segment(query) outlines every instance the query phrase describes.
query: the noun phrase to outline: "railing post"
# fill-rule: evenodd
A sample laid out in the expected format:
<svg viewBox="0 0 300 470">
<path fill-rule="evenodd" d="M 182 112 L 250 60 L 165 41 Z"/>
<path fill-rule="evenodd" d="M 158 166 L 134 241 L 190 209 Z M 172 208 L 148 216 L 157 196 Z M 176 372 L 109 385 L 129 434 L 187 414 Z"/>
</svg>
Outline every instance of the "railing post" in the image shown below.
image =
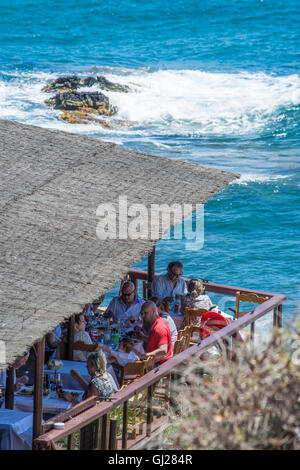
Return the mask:
<svg viewBox="0 0 300 470">
<path fill-rule="evenodd" d="M 109 436 L 110 418 L 109 414 L 105 414 L 102 418 L 101 437 L 101 444 L 100 446 L 101 450 L 108 450 L 109 442 Z"/>
<path fill-rule="evenodd" d="M 123 405 L 123 414 L 122 433 L 122 449 L 126 449 L 127 447 L 127 427 L 128 409 L 128 403 L 126 400 Z"/>
<path fill-rule="evenodd" d="M 110 425 L 109 442 L 109 450 L 117 450 L 117 436 L 116 438 L 117 432 L 117 420 L 115 419 L 111 419 L 110 421 Z"/>
<path fill-rule="evenodd" d="M 151 429 L 152 413 L 152 401 L 153 391 L 153 387 L 151 384 L 147 389 L 147 419 L 146 436 L 149 437 L 150 437 L 151 433 Z"/>
</svg>

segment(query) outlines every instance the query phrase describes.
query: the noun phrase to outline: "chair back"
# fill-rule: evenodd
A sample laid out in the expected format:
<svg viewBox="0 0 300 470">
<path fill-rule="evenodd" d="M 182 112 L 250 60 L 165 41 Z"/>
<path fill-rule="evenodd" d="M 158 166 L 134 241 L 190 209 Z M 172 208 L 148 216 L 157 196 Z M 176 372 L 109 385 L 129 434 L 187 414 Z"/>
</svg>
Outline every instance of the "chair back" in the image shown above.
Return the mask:
<svg viewBox="0 0 300 470">
<path fill-rule="evenodd" d="M 250 312 L 246 311 L 242 312 L 240 312 L 240 301 L 261 304 L 270 298 L 266 296 L 262 296 L 254 293 L 248 293 L 237 291 L 236 294 L 235 318 L 238 318 Z"/>
<path fill-rule="evenodd" d="M 175 344 L 174 342 L 173 356 L 178 354 L 185 350 L 185 346 L 186 338 L 183 336 L 181 336 L 181 338 L 176 340 Z"/>
<path fill-rule="evenodd" d="M 153 370 L 155 363 L 155 356 L 149 356 L 146 360 L 142 361 L 144 362 L 144 375 L 152 370 Z"/>
<path fill-rule="evenodd" d="M 189 326 L 186 326 L 182 329 L 178 330 L 177 335 L 177 339 L 179 339 L 184 335 L 190 334 L 191 336 L 192 332 L 192 325 L 187 325 Z"/>
<path fill-rule="evenodd" d="M 191 324 L 191 319 L 195 319 L 196 318 L 200 319 L 205 312 L 207 312 L 207 309 L 203 308 L 197 308 L 199 309 L 191 308 L 186 308 L 185 311 L 185 324 L 186 326 Z"/>
</svg>

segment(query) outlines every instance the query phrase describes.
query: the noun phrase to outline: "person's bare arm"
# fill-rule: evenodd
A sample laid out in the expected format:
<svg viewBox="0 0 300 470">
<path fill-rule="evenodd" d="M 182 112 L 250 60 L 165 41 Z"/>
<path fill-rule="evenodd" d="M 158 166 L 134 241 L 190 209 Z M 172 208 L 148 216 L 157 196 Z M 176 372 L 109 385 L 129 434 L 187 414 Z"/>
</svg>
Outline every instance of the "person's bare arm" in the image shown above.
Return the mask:
<svg viewBox="0 0 300 470">
<path fill-rule="evenodd" d="M 83 390 L 87 390 L 88 386 L 88 384 L 82 377 L 80 373 L 76 370 L 73 370 L 73 368 L 70 372 L 72 377 L 79 383 Z"/>
<path fill-rule="evenodd" d="M 155 362 L 157 362 L 163 359 L 164 359 L 167 354 L 167 348 L 168 350 L 167 344 L 162 344 L 155 350 L 148 353 L 146 353 L 143 355 L 141 355 L 141 359 L 146 359 L 150 356 L 154 356 L 155 358 Z"/>
<path fill-rule="evenodd" d="M 94 396 L 98 396 L 99 394 L 99 393 L 96 387 L 91 383 L 89 389 L 87 393 L 87 398 Z"/>
<path fill-rule="evenodd" d="M 73 350 L 90 351 L 90 352 L 99 351 L 100 348 L 99 343 L 95 344 L 87 344 L 82 341 L 76 341 L 73 345 Z"/>
</svg>

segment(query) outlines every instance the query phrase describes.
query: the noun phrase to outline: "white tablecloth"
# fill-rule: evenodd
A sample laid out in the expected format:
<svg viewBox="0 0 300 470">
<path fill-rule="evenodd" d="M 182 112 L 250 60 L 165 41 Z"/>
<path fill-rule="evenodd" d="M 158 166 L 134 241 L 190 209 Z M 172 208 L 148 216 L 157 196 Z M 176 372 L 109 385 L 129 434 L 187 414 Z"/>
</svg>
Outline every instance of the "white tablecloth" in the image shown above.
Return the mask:
<svg viewBox="0 0 300 470">
<path fill-rule="evenodd" d="M 87 371 L 86 362 L 72 361 L 63 360 L 63 367 L 57 371 L 61 376 L 63 389 L 82 390 L 78 382 L 71 376 L 70 371 L 73 369 L 75 369 L 80 373 L 84 380 L 88 383 L 90 382 L 91 378 Z M 109 364 L 107 366 L 107 372 L 111 374 L 119 390 L 119 384 L 116 377 L 113 367 Z M 54 374 L 54 370 L 49 370 L 45 364 L 44 370 L 44 374 L 50 374 L 48 375 Z"/>
<path fill-rule="evenodd" d="M 0 450 L 31 450 L 32 446 L 32 432 L 33 414 L 29 413 L 6 409 L 0 409 Z"/>
<path fill-rule="evenodd" d="M 72 404 L 64 399 L 63 398 L 59 398 L 48 396 L 43 396 L 43 413 L 51 414 L 55 415 L 65 411 L 71 408 Z M 14 398 L 14 408 L 16 411 L 33 412 L 33 395 L 28 396 L 17 393 Z M 74 390 L 67 390 L 70 391 L 76 391 Z"/>
</svg>

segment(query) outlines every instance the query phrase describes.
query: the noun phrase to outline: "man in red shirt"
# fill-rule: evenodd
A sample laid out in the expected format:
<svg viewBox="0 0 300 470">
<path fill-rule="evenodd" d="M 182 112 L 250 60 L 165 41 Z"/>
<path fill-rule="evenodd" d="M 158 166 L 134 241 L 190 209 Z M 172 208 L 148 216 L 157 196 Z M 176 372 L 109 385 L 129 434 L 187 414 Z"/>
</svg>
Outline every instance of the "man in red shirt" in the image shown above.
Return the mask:
<svg viewBox="0 0 300 470">
<path fill-rule="evenodd" d="M 169 326 L 165 320 L 160 317 L 155 303 L 149 300 L 144 303 L 141 309 L 141 315 L 146 325 L 148 324 L 152 326 L 151 327 L 147 344 L 145 358 L 154 354 L 156 363 L 161 364 L 169 360 L 172 356 L 172 345 L 171 334 Z"/>
</svg>

